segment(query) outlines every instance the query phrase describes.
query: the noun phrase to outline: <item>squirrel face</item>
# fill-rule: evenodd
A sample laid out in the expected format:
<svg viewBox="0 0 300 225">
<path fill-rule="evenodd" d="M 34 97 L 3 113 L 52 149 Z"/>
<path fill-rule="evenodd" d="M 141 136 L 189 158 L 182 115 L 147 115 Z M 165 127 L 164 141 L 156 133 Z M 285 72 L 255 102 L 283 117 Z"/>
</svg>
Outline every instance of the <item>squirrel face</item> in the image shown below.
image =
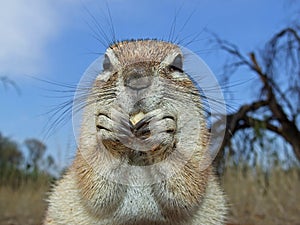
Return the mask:
<svg viewBox="0 0 300 225">
<path fill-rule="evenodd" d="M 183 54 L 178 46 L 167 42 L 152 40 L 140 40 L 136 41 L 126 41 L 115 44 L 107 50 L 103 60 L 103 70 L 94 83 L 92 93 L 94 105 L 95 125 L 97 133 L 97 142 L 105 148 L 112 156 L 126 161 L 131 165 L 150 165 L 161 161 L 165 159 L 176 149 L 180 136 L 188 134 L 182 132 L 185 119 L 193 117 L 197 124 L 200 126 L 201 111 L 199 94 L 197 89 L 189 77 L 183 70 Z"/>
</svg>

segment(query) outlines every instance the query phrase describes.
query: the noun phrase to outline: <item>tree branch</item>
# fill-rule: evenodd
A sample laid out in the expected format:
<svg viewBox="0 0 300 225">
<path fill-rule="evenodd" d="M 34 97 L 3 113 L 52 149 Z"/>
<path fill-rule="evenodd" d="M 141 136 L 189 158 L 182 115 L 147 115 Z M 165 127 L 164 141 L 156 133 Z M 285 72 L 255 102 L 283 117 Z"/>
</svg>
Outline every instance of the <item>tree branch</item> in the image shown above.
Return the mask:
<svg viewBox="0 0 300 225">
<path fill-rule="evenodd" d="M 283 137 L 286 141 L 292 145 L 295 154 L 300 162 L 300 131 L 297 126 L 297 121 L 293 116 L 293 104 L 291 104 L 292 99 L 289 99 L 291 96 L 281 91 L 280 86 L 276 85 L 274 74 L 274 69 L 278 69 L 275 65 L 277 57 L 282 57 L 277 50 L 281 47 L 278 46 L 280 39 L 290 34 L 294 39 L 283 40 L 288 47 L 285 51 L 284 56 L 293 60 L 294 55 L 293 51 L 299 51 L 300 47 L 300 37 L 296 30 L 288 27 L 275 34 L 271 40 L 267 43 L 266 51 L 262 54 L 267 54 L 263 64 L 267 70 L 265 71 L 258 61 L 254 52 L 251 52 L 249 58 L 244 56 L 239 50 L 237 46 L 221 39 L 218 36 L 214 35 L 216 43 L 218 44 L 221 49 L 233 56 L 234 56 L 237 61 L 232 64 L 233 69 L 243 66 L 247 66 L 249 70 L 255 73 L 259 78 L 263 86 L 261 90 L 262 95 L 259 100 L 247 105 L 242 105 L 237 112 L 227 116 L 227 128 L 222 146 L 225 147 L 229 142 L 231 138 L 238 130 L 250 128 L 254 128 L 258 123 L 262 123 L 264 128 L 277 134 Z M 266 107 L 268 110 L 268 119 L 262 120 L 249 116 L 250 112 L 254 114 L 262 107 Z M 288 112 L 284 112 L 288 107 L 290 109 L 291 119 L 289 119 Z M 291 45 L 289 41 L 294 41 L 295 45 Z M 276 122 L 277 126 L 273 125 L 271 121 Z M 296 111 L 300 108 L 297 106 Z M 279 102 L 280 99 L 284 102 Z M 295 61 L 300 61 L 300 59 Z"/>
</svg>

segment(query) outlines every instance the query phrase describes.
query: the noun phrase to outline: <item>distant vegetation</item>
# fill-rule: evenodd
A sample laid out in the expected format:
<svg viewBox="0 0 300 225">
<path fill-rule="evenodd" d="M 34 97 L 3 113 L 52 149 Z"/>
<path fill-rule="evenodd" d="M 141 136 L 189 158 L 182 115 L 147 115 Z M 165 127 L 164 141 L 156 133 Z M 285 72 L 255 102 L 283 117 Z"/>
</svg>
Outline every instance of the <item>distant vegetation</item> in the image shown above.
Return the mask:
<svg viewBox="0 0 300 225">
<path fill-rule="evenodd" d="M 24 145 L 28 148 L 28 153 L 25 155 L 21 149 L 19 144 L 15 141 L 9 138 L 4 136 L 0 133 L 0 186 L 6 186 L 10 185 L 14 188 L 18 188 L 22 184 L 35 181 L 41 179 L 45 180 L 47 182 L 53 180 L 53 176 L 51 174 L 51 170 L 54 170 L 56 168 L 54 158 L 50 155 L 45 155 L 46 150 L 46 146 L 40 141 L 36 139 L 29 139 L 25 140 Z"/>
<path fill-rule="evenodd" d="M 46 145 L 36 139 L 27 139 L 23 144 L 20 144 L 8 137 L 6 137 L 0 133 L 0 225 L 10 224 L 19 225 L 27 224 L 28 225 L 36 225 L 41 223 L 46 207 L 45 199 L 51 185 L 56 180 L 50 173 L 56 169 L 55 162 L 51 155 L 46 155 Z M 26 147 L 27 151 L 25 149 L 21 149 L 21 146 Z"/>
</svg>

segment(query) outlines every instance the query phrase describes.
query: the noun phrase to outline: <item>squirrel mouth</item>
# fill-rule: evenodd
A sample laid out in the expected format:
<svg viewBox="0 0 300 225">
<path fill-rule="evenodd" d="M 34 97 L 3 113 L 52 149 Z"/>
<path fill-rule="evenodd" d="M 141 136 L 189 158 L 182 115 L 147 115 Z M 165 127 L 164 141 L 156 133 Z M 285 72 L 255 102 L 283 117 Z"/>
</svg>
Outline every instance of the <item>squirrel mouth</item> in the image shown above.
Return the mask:
<svg viewBox="0 0 300 225">
<path fill-rule="evenodd" d="M 96 125 L 98 133 L 99 141 L 101 141 L 107 151 L 116 157 L 127 158 L 130 163 L 134 165 L 148 165 L 162 160 L 166 152 L 171 152 L 174 145 L 176 129 L 176 121 L 174 117 L 161 110 L 156 110 L 145 113 L 142 110 L 129 115 L 123 112 L 115 111 L 114 113 L 108 114 L 99 113 L 97 117 Z"/>
<path fill-rule="evenodd" d="M 142 139 L 142 140 L 145 139 L 149 138 L 151 135 L 150 123 L 151 121 L 154 117 L 154 115 L 149 117 L 148 117 L 142 111 L 132 115 L 129 120 L 130 125 L 130 129 L 133 135 L 134 133 L 135 137 Z M 171 134 L 175 133 L 175 127 L 166 127 L 165 132 Z M 175 118 L 172 116 L 165 116 L 161 119 L 164 120 L 175 121 Z"/>
<path fill-rule="evenodd" d="M 135 125 L 142 120 L 145 116 L 145 114 L 141 111 L 137 113 L 136 113 L 132 115 L 131 114 L 130 121 L 133 126 Z"/>
<path fill-rule="evenodd" d="M 146 118 L 144 113 L 142 111 L 140 112 L 135 114 L 130 117 L 129 121 L 130 125 L 130 129 L 132 133 L 134 136 L 143 140 L 149 138 L 151 134 L 149 126 L 150 121 L 148 120 L 152 118 Z"/>
</svg>

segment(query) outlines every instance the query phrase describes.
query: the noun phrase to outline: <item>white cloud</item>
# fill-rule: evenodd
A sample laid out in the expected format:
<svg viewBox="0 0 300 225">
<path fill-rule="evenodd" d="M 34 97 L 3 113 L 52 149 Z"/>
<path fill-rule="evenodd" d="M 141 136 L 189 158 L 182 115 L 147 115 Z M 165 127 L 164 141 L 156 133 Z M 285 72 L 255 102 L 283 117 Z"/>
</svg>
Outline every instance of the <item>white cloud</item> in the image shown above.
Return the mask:
<svg viewBox="0 0 300 225">
<path fill-rule="evenodd" d="M 37 73 L 41 71 L 46 56 L 44 51 L 47 43 L 59 33 L 62 27 L 63 22 L 62 20 L 63 8 L 72 2 L 70 1 L 61 1 L 59 4 L 58 1 L 48 0 L 11 0 L 1 2 L 0 13 L 0 75 L 17 75 Z"/>
<path fill-rule="evenodd" d="M 136 0 L 109 0 L 105 1 L 93 0 L 8 0 L 1 1 L 0 8 L 0 76 L 5 75 L 7 76 L 29 74 L 27 75 L 36 75 L 42 73 L 47 69 L 47 48 L 49 43 L 55 39 L 58 35 L 64 31 L 66 27 L 78 14 L 93 24 L 92 20 L 85 12 L 84 7 L 90 10 L 92 14 L 99 18 L 106 17 L 101 20 L 107 20 L 107 4 L 112 10 L 112 17 L 117 21 L 124 21 L 124 15 L 129 17 L 133 15 L 132 21 L 144 15 L 150 3 Z M 132 6 L 138 6 L 139 10 Z"/>
</svg>

